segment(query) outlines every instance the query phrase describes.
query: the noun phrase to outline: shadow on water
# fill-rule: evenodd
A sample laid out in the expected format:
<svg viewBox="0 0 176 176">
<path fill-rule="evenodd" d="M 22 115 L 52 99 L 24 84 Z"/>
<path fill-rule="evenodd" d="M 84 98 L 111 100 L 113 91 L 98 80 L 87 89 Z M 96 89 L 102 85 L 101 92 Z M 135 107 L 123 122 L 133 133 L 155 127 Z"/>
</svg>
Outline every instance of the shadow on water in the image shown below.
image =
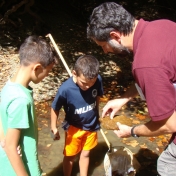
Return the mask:
<svg viewBox="0 0 176 176">
<path fill-rule="evenodd" d="M 104 159 L 104 157 L 106 153 L 108 150 L 108 148 L 104 142 L 100 142 L 95 148 L 91 150 L 90 154 L 90 158 L 88 174 L 91 175 L 93 175 L 95 169 L 97 170 L 98 168 L 102 163 Z M 64 176 L 63 173 L 63 165 L 61 162 L 56 168 L 51 171 L 52 172 L 47 173 L 47 176 Z M 72 172 L 71 176 L 77 176 L 79 173 L 79 154 L 78 154 L 73 165 Z M 105 169 L 101 167 L 100 170 L 100 172 L 101 174 L 103 169 Z"/>
<path fill-rule="evenodd" d="M 136 157 L 141 166 L 137 173 L 136 172 L 136 176 L 157 176 L 157 164 L 158 154 L 155 153 L 148 149 L 140 149 L 134 156 Z M 95 148 L 91 150 L 90 156 L 90 160 L 89 169 L 88 175 L 98 175 L 103 176 L 104 174 L 104 170 L 103 166 L 100 166 L 103 162 L 105 154 L 106 154 L 108 149 L 105 143 L 103 142 L 101 143 L 99 143 Z M 61 162 L 57 167 L 47 174 L 47 176 L 64 176 L 63 171 L 63 166 Z M 74 163 L 71 176 L 78 176 L 79 174 L 79 155 L 77 155 L 77 156 Z"/>
<path fill-rule="evenodd" d="M 141 164 L 141 166 L 139 170 L 136 175 L 137 176 L 157 176 L 157 160 L 159 156 L 157 156 L 159 155 L 150 150 L 146 148 L 147 149 L 140 149 L 137 154 L 134 155 L 137 159 L 140 164 Z"/>
</svg>

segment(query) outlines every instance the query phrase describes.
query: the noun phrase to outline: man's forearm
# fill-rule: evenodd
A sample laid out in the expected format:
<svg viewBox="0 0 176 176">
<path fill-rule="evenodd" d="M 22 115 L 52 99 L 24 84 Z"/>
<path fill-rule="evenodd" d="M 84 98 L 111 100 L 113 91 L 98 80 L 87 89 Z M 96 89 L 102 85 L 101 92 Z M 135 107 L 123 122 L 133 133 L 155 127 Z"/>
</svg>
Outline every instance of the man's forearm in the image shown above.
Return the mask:
<svg viewBox="0 0 176 176">
<path fill-rule="evenodd" d="M 134 133 L 140 136 L 155 136 L 167 134 L 171 134 L 175 132 L 176 132 L 176 127 L 175 129 L 176 123 L 176 112 L 174 111 L 172 115 L 169 117 L 165 119 L 158 121 L 150 121 L 143 125 L 140 125 L 134 128 Z"/>
<path fill-rule="evenodd" d="M 157 136 L 167 134 L 173 133 L 169 130 L 163 125 L 159 126 L 161 125 L 157 124 L 157 122 L 150 121 L 144 124 L 140 125 L 139 125 L 134 128 L 134 133 L 138 135 L 139 136 L 150 137 Z"/>
</svg>

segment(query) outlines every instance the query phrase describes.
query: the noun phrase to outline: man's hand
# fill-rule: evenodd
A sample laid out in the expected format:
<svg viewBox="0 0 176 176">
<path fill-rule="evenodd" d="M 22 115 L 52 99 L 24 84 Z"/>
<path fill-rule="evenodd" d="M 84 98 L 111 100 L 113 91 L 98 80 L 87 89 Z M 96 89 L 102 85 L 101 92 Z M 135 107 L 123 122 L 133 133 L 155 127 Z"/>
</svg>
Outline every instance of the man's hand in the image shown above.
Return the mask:
<svg viewBox="0 0 176 176">
<path fill-rule="evenodd" d="M 120 110 L 124 104 L 125 104 L 130 100 L 126 98 L 119 98 L 121 99 L 117 99 L 111 100 L 105 105 L 103 109 L 102 116 L 103 117 L 107 115 L 109 115 L 112 120 L 113 118 L 116 113 L 116 112 Z"/>
<path fill-rule="evenodd" d="M 119 130 L 114 130 L 114 132 L 118 137 L 123 138 L 130 137 L 131 135 L 131 128 L 133 128 L 126 125 L 120 124 L 122 123 L 117 122 L 117 127 L 118 125 Z"/>
<path fill-rule="evenodd" d="M 52 130 L 51 128 L 51 136 L 53 139 L 54 140 L 59 140 L 60 139 L 60 135 L 58 129 L 57 128 L 53 128 Z"/>
</svg>

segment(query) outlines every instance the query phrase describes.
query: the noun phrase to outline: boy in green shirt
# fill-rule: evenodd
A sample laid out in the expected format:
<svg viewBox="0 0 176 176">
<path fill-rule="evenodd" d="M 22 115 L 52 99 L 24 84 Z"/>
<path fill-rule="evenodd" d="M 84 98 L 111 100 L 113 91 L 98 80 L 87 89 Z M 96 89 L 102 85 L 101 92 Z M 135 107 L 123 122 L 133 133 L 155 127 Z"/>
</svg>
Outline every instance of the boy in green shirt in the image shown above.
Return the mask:
<svg viewBox="0 0 176 176">
<path fill-rule="evenodd" d="M 49 72 L 52 68 L 56 59 L 52 50 L 49 44 L 45 40 L 40 37 L 34 36 L 29 36 L 24 42 L 21 46 L 19 52 L 20 63 L 20 67 L 18 71 L 13 78 L 8 81 L 1 91 L 1 95 L 0 114 L 2 126 L 0 132 L 0 141 L 3 141 L 2 135 L 5 139 L 5 144 L 4 148 L 0 147 L 0 176 L 38 176 L 42 175 L 41 169 L 39 164 L 37 150 L 38 135 L 37 120 L 35 116 L 35 109 L 33 100 L 32 95 L 32 91 L 28 84 L 31 82 L 38 84 Z M 19 146 L 20 144 L 22 157 L 18 154 L 17 149 L 18 144 Z"/>
</svg>

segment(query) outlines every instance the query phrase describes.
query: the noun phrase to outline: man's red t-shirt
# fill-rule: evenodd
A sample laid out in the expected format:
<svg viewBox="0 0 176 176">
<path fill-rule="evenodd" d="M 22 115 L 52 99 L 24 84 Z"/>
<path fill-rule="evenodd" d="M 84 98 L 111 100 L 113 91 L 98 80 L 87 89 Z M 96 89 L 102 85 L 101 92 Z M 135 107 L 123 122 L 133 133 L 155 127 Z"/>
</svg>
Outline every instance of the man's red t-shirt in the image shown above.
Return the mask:
<svg viewBox="0 0 176 176">
<path fill-rule="evenodd" d="M 168 20 L 158 20 L 150 22 L 145 21 L 141 19 L 138 24 L 134 35 L 133 49 L 134 53 L 133 70 L 133 74 L 135 79 L 142 91 L 146 99 L 147 104 L 148 108 L 152 121 L 157 121 L 165 119 L 171 116 L 176 108 L 176 91 L 173 85 L 176 81 L 176 23 Z M 176 138 L 173 142 L 176 143 Z"/>
</svg>

